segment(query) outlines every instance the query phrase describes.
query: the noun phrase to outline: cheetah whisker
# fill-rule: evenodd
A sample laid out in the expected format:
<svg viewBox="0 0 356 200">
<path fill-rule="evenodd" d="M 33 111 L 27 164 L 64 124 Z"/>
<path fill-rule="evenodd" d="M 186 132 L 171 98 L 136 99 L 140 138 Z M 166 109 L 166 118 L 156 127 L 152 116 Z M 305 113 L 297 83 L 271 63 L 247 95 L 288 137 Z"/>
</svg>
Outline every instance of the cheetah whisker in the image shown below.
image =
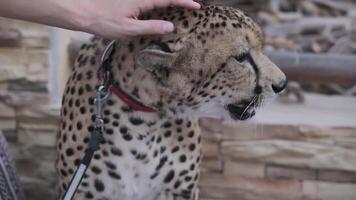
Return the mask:
<svg viewBox="0 0 356 200">
<path fill-rule="evenodd" d="M 247 111 L 255 101 L 258 96 L 259 95 L 255 95 L 248 105 L 244 110 L 241 116 L 240 115 L 240 119 L 242 119 L 244 115 L 244 113 L 245 115 Z"/>
</svg>

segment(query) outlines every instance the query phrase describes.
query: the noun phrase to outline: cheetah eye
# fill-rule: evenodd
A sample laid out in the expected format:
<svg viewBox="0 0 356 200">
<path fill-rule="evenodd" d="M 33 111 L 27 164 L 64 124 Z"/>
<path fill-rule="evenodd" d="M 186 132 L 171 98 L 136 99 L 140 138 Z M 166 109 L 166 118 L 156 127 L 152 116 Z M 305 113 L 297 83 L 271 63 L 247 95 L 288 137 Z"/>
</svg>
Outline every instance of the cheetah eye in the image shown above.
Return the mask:
<svg viewBox="0 0 356 200">
<path fill-rule="evenodd" d="M 248 61 L 249 55 L 249 53 L 248 52 L 244 52 L 239 55 L 237 56 L 234 56 L 235 60 L 239 62 L 240 63 L 244 63 L 242 62 Z"/>
<path fill-rule="evenodd" d="M 153 44 L 157 46 L 160 50 L 165 52 L 168 53 L 172 53 L 172 51 L 168 45 L 169 44 L 167 44 L 163 42 L 154 42 Z"/>
</svg>

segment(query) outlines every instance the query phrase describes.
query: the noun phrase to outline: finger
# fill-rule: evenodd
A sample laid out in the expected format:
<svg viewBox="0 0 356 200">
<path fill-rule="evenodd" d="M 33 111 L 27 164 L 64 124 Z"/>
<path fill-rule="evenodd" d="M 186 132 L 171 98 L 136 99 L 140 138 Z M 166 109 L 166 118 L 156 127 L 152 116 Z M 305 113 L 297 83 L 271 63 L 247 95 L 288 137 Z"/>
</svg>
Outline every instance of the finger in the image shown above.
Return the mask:
<svg viewBox="0 0 356 200">
<path fill-rule="evenodd" d="M 200 4 L 192 0 L 168 0 L 169 3 L 170 1 L 170 5 L 179 6 L 188 8 L 193 9 L 200 9 Z M 161 1 L 163 1 L 161 0 L 159 0 Z M 164 1 L 166 0 L 163 0 Z"/>
<path fill-rule="evenodd" d="M 174 30 L 174 26 L 171 22 L 160 20 L 135 20 L 131 19 L 130 21 L 129 19 L 128 32 L 130 36 L 144 35 L 148 35 L 163 34 L 171 32 Z"/>
<path fill-rule="evenodd" d="M 140 9 L 143 12 L 151 10 L 155 8 L 161 8 L 165 7 L 170 6 L 170 5 L 183 7 L 191 9 L 200 9 L 200 4 L 192 0 L 146 0 L 146 2 L 142 3 Z"/>
</svg>

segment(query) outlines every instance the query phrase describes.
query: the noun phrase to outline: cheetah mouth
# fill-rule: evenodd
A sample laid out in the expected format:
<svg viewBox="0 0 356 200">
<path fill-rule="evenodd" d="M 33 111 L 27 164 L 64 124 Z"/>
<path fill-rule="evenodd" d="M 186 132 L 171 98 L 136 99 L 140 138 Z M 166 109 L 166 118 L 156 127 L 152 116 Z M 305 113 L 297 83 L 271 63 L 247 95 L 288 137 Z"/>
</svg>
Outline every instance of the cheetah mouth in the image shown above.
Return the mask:
<svg viewBox="0 0 356 200">
<path fill-rule="evenodd" d="M 240 121 L 247 120 L 253 117 L 256 113 L 255 109 L 257 105 L 257 102 L 253 99 L 249 101 L 242 101 L 238 103 L 226 105 L 226 108 L 230 115 L 232 119 L 237 120 L 242 120 Z"/>
</svg>

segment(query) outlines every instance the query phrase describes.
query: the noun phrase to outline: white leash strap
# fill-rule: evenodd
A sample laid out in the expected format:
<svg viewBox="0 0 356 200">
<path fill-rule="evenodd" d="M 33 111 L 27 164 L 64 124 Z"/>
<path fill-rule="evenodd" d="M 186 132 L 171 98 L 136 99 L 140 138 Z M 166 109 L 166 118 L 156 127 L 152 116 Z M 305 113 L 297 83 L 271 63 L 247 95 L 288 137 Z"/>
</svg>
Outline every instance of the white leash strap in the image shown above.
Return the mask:
<svg viewBox="0 0 356 200">
<path fill-rule="evenodd" d="M 74 177 L 73 178 L 69 188 L 68 188 L 65 196 L 63 200 L 72 200 L 79 185 L 81 180 L 84 175 L 85 171 L 86 173 L 87 166 L 83 165 L 85 164 L 80 164 L 80 165 L 76 172 Z"/>
</svg>

